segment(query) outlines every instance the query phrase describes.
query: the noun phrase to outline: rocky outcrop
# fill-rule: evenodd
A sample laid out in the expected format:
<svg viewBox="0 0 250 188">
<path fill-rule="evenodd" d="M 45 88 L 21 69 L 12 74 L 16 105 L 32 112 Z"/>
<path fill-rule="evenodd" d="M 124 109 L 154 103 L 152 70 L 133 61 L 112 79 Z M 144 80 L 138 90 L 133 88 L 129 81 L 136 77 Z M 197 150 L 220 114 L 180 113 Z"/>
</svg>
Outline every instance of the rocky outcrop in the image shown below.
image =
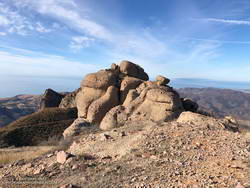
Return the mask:
<svg viewBox="0 0 250 188">
<path fill-rule="evenodd" d="M 108 111 L 119 104 L 118 93 L 118 89 L 114 86 L 110 86 L 107 90 L 107 92 L 101 97 L 92 103 L 89 107 L 87 115 L 87 120 L 95 124 L 99 124 Z"/>
<path fill-rule="evenodd" d="M 54 107 L 58 107 L 60 103 L 64 96 L 58 93 L 51 89 L 46 89 L 45 92 L 42 97 L 40 105 L 40 110 L 42 110 L 46 108 Z"/>
<path fill-rule="evenodd" d="M 59 108 L 75 108 L 76 106 L 75 98 L 77 94 L 80 90 L 80 88 L 68 94 L 66 94 L 66 95 L 61 101 L 59 105 Z"/>
<path fill-rule="evenodd" d="M 81 82 L 81 88 L 88 87 L 92 88 L 105 90 L 110 86 L 116 86 L 117 84 L 117 76 L 116 72 L 109 70 L 100 70 L 100 71 L 86 75 L 84 79 Z"/>
<path fill-rule="evenodd" d="M 227 116 L 223 119 L 218 119 L 214 117 L 202 115 L 200 114 L 188 111 L 186 112 L 182 112 L 177 120 L 178 123 L 181 123 L 186 125 L 190 124 L 195 125 L 200 125 L 201 127 L 205 127 L 211 129 L 225 129 L 236 132 L 237 130 L 238 132 L 238 126 L 239 126 L 236 120 L 233 118 L 229 116 Z"/>
<path fill-rule="evenodd" d="M 171 81 L 169 79 L 163 76 L 159 75 L 156 77 L 156 79 L 157 85 L 162 86 L 168 85 L 167 84 Z"/>
<path fill-rule="evenodd" d="M 188 98 L 182 98 L 182 103 L 185 111 L 197 112 L 197 111 L 199 107 L 197 103 Z"/>
<path fill-rule="evenodd" d="M 83 129 L 85 129 L 90 126 L 90 123 L 85 120 L 87 119 L 82 118 L 78 118 L 66 129 L 65 130 L 63 133 L 64 138 L 66 138 L 78 135 L 82 132 Z"/>
<path fill-rule="evenodd" d="M 167 78 L 162 76 L 157 76 L 155 81 L 148 81 L 148 77 L 143 68 L 138 65 L 128 61 L 123 61 L 118 65 L 112 64 L 110 69 L 101 70 L 97 72 L 86 75 L 80 84 L 81 88 L 76 95 L 75 101 L 78 111 L 78 118 L 84 119 L 91 124 L 100 125 L 100 128 L 104 130 L 113 128 L 114 127 L 122 126 L 127 120 L 132 120 L 136 121 L 141 120 L 148 120 L 156 122 L 161 122 L 171 120 L 177 117 L 183 110 L 182 102 L 177 92 L 167 85 L 171 81 Z"/>
<path fill-rule="evenodd" d="M 138 65 L 135 64 L 129 61 L 128 61 L 125 60 L 120 63 L 120 67 L 119 68 L 121 73 L 128 76 L 138 78 L 142 80 L 143 80 L 147 81 L 149 78 L 147 74 L 148 73 L 145 73 L 143 68 Z"/>
<path fill-rule="evenodd" d="M 216 129 L 221 128 L 219 129 L 224 129 L 224 128 L 223 124 L 218 123 L 218 120 L 212 117 L 207 116 L 192 112 L 188 111 L 186 112 L 182 112 L 177 120 L 178 123 L 185 124 L 187 126 L 189 124 L 199 125 L 203 127 L 206 127 L 212 129 Z"/>
<path fill-rule="evenodd" d="M 128 119 L 128 115 L 124 106 L 120 105 L 111 109 L 105 116 L 101 122 L 100 127 L 100 129 L 104 130 L 108 130 L 117 127 L 119 127 L 125 124 Z"/>
<path fill-rule="evenodd" d="M 121 83 L 120 90 L 120 100 L 122 104 L 125 100 L 129 91 L 133 89 L 136 89 L 142 82 L 143 84 L 143 80 L 142 80 L 135 78 L 126 76 L 125 79 L 124 77 Z"/>
<path fill-rule="evenodd" d="M 135 90 L 131 90 L 128 95 L 128 97 L 122 105 L 115 107 L 108 112 L 101 122 L 100 127 L 103 130 L 107 130 L 116 127 L 124 125 L 127 120 L 134 121 L 144 121 L 149 120 L 155 122 L 162 122 L 172 120 L 177 117 L 183 110 L 182 104 L 178 94 L 174 92 L 171 88 L 167 87 L 159 87 L 155 84 L 156 85 L 147 86 L 142 90 L 140 94 Z"/>
</svg>

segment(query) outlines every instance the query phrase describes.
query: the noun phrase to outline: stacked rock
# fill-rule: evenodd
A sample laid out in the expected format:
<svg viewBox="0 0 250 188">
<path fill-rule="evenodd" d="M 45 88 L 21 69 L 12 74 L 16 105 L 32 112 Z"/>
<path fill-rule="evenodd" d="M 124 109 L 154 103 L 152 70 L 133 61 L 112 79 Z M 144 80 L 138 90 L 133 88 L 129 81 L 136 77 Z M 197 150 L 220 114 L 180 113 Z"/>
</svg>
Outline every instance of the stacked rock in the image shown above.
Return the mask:
<svg viewBox="0 0 250 188">
<path fill-rule="evenodd" d="M 78 111 L 78 118 L 84 119 L 91 124 L 97 125 L 104 130 L 124 125 L 126 121 L 149 120 L 156 122 L 168 121 L 179 116 L 179 115 L 183 110 L 182 102 L 177 92 L 167 85 L 170 81 L 169 79 L 162 76 L 157 76 L 155 81 L 148 81 L 149 77 L 142 67 L 129 61 L 123 61 L 118 65 L 112 64 L 110 69 L 101 70 L 95 73 L 88 74 L 81 82 L 80 89 L 76 94 L 75 101 Z M 76 123 L 74 123 L 74 129 L 76 129 Z"/>
</svg>

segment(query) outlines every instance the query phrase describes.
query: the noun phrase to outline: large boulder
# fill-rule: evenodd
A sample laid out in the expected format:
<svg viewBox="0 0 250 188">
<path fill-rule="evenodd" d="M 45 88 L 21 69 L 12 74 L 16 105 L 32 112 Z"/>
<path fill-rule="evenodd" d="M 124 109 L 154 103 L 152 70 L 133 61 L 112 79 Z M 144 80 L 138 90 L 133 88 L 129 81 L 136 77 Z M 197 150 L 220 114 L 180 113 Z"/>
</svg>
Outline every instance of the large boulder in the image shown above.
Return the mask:
<svg viewBox="0 0 250 188">
<path fill-rule="evenodd" d="M 120 63 L 120 72 L 128 76 L 138 78 L 142 80 L 146 80 L 146 82 L 149 78 L 147 74 L 148 73 L 145 73 L 143 68 L 138 65 L 133 63 L 129 61 L 128 61 L 125 60 Z"/>
<path fill-rule="evenodd" d="M 135 89 L 144 81 L 136 78 L 126 76 L 122 81 L 121 83 L 120 90 L 120 100 L 122 104 L 126 98 L 129 91 L 133 89 Z"/>
<path fill-rule="evenodd" d="M 223 129 L 227 128 L 227 126 L 222 120 L 214 118 L 214 117 L 207 116 L 192 112 L 188 111 L 184 112 L 182 112 L 179 117 L 178 116 L 177 122 L 183 124 L 187 126 L 188 125 L 192 125 L 199 126 L 202 128 L 206 128 L 215 130 L 216 129 Z"/>
<path fill-rule="evenodd" d="M 139 94 L 135 89 L 131 89 L 130 91 L 129 89 L 128 95 L 127 93 L 126 98 L 122 105 L 126 107 L 127 106 L 129 106 L 132 102 L 133 101 L 139 96 Z"/>
<path fill-rule="evenodd" d="M 107 92 L 103 96 L 96 100 L 89 106 L 87 116 L 87 120 L 91 123 L 95 124 L 99 124 L 108 111 L 112 108 L 118 105 L 119 105 L 119 101 L 118 88 L 117 88 L 114 86 L 110 86 L 107 90 Z"/>
<path fill-rule="evenodd" d="M 105 130 L 109 130 L 114 128 L 117 127 L 123 126 L 126 122 L 128 118 L 128 114 L 126 112 L 126 108 L 124 106 L 120 105 L 111 109 L 105 116 L 101 122 L 100 127 L 100 129 Z"/>
<path fill-rule="evenodd" d="M 68 128 L 64 130 L 63 134 L 64 138 L 66 138 L 74 136 L 79 135 L 81 131 L 89 127 L 90 125 L 90 124 L 86 119 L 82 118 L 77 118 Z"/>
<path fill-rule="evenodd" d="M 105 94 L 105 90 L 88 87 L 84 87 L 80 89 L 82 90 L 78 92 L 75 99 L 78 111 L 78 117 L 87 118 L 88 109 L 91 103 L 103 96 Z"/>
<path fill-rule="evenodd" d="M 160 87 L 156 85 L 152 84 L 151 86 L 147 86 L 142 90 L 140 94 L 134 89 L 130 90 L 128 94 L 126 99 L 122 105 L 115 107 L 108 112 L 103 119 L 100 125 L 101 129 L 105 130 L 124 125 L 127 120 L 132 121 L 145 121 L 149 120 L 155 122 L 160 122 L 172 120 L 178 117 L 181 112 L 183 111 L 183 107 L 179 95 L 173 90 L 169 87 Z"/>
<path fill-rule="evenodd" d="M 86 75 L 85 77 L 81 82 L 81 88 L 88 87 L 92 88 L 105 90 L 110 86 L 117 86 L 118 84 L 118 79 L 117 81 L 118 75 L 117 76 L 116 72 L 107 70 L 100 70 L 100 71 Z"/>
<path fill-rule="evenodd" d="M 62 95 L 58 93 L 51 89 L 46 89 L 45 92 L 42 97 L 40 104 L 40 110 L 42 110 L 46 108 L 57 107 L 58 107 L 60 103 L 64 96 L 65 95 Z"/>
<path fill-rule="evenodd" d="M 163 76 L 159 75 L 156 77 L 156 79 L 157 85 L 162 86 L 168 85 L 167 84 L 171 81 L 169 79 Z"/>
<path fill-rule="evenodd" d="M 188 98 L 182 98 L 182 103 L 185 111 L 197 112 L 197 111 L 199 107 L 197 103 Z"/>
<path fill-rule="evenodd" d="M 183 110 L 182 104 L 180 99 L 178 95 L 177 95 L 173 92 L 168 91 L 168 89 L 160 88 L 154 88 L 148 90 L 145 98 L 141 105 L 135 110 L 134 115 L 138 115 L 155 122 L 159 122 L 171 120 L 177 117 Z"/>
</svg>

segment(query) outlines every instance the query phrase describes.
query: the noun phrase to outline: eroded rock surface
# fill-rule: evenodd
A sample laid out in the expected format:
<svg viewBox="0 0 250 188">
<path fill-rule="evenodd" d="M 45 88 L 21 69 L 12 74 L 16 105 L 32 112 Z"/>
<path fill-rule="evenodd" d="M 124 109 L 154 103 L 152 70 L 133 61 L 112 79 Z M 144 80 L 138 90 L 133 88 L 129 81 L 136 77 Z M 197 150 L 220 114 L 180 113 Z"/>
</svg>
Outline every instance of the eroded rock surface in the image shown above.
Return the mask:
<svg viewBox="0 0 250 188">
<path fill-rule="evenodd" d="M 58 107 L 60 103 L 64 96 L 63 95 L 58 93 L 51 89 L 47 89 L 43 95 L 41 101 L 40 106 L 40 110 L 42 110 L 46 108 L 54 107 Z"/>
</svg>

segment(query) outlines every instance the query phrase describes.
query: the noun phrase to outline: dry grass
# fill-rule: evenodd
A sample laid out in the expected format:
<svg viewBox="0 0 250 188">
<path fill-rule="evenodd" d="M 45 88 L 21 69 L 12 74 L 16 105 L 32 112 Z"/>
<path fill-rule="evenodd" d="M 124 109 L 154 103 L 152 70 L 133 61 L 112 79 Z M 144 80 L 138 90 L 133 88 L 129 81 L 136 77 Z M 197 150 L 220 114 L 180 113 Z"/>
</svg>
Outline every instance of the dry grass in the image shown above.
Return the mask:
<svg viewBox="0 0 250 188">
<path fill-rule="evenodd" d="M 246 120 L 238 120 L 240 132 L 244 133 L 248 133 L 249 135 L 250 131 L 250 121 Z"/>
<path fill-rule="evenodd" d="M 16 161 L 24 159 L 25 160 L 30 160 L 35 158 L 41 155 L 54 150 L 57 147 L 53 146 L 37 146 L 33 147 L 26 147 L 16 148 L 8 149 L 10 148 L 0 149 L 0 165 L 3 164 L 11 163 Z"/>
</svg>

